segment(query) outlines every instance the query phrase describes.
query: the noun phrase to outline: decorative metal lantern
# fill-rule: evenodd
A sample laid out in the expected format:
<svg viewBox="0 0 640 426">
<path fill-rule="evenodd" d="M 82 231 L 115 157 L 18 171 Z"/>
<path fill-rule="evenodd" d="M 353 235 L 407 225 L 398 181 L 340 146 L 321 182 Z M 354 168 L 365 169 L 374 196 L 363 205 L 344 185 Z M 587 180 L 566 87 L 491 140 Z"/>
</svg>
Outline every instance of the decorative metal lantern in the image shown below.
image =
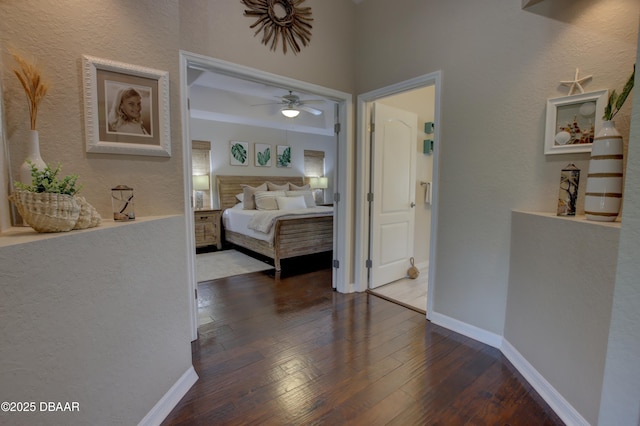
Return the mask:
<svg viewBox="0 0 640 426">
<path fill-rule="evenodd" d="M 135 219 L 134 206 L 134 196 L 133 189 L 125 185 L 119 185 L 112 189 L 112 204 L 114 221 L 122 221 L 133 220 Z"/>
<path fill-rule="evenodd" d="M 557 216 L 575 216 L 578 194 L 580 171 L 574 164 L 568 164 L 561 172 L 560 186 L 558 199 Z"/>
</svg>

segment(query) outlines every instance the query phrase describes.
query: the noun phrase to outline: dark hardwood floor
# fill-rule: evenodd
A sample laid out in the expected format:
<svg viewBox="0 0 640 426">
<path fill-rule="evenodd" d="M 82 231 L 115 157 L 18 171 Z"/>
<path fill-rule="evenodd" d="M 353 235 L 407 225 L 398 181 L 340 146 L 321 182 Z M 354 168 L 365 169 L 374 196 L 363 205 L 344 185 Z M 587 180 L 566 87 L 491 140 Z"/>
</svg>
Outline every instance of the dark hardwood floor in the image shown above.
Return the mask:
<svg viewBox="0 0 640 426">
<path fill-rule="evenodd" d="M 430 323 L 421 314 L 370 294 L 340 294 L 331 289 L 331 269 L 277 276 L 271 271 L 250 274 L 203 283 L 199 287 L 200 309 L 206 309 L 214 321 L 199 328 L 199 340 L 193 343 L 193 363 L 200 378 L 162 425 L 302 425 L 315 424 L 338 425 L 559 425 L 563 423 L 498 350 Z"/>
</svg>

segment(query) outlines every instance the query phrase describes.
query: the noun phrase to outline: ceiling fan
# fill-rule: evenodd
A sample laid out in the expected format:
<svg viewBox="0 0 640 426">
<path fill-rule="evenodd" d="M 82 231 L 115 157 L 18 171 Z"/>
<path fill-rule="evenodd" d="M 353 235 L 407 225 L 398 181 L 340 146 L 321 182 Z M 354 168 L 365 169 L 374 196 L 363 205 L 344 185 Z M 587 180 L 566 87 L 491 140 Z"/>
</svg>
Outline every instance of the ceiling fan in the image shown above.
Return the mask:
<svg viewBox="0 0 640 426">
<path fill-rule="evenodd" d="M 307 106 L 309 104 L 313 104 L 324 103 L 325 101 L 321 99 L 301 100 L 299 96 L 294 94 L 290 90 L 288 95 L 279 96 L 280 101 L 264 104 L 253 105 L 251 106 L 268 105 L 282 105 L 283 107 L 280 111 L 285 117 L 294 118 L 299 115 L 301 110 L 316 116 L 321 115 L 324 111 Z"/>
</svg>

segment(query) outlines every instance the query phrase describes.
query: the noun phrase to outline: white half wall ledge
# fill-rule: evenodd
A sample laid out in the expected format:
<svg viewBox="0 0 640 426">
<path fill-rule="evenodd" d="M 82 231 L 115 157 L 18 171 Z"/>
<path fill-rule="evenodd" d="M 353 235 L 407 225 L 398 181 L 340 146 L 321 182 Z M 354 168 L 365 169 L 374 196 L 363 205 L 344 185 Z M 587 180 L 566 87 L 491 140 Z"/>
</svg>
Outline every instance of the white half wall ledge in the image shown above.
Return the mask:
<svg viewBox="0 0 640 426">
<path fill-rule="evenodd" d="M 138 426 L 159 426 L 177 405 L 188 391 L 196 382 L 199 378 L 192 365 L 178 380 L 156 404 L 152 409 L 138 424 Z"/>
</svg>

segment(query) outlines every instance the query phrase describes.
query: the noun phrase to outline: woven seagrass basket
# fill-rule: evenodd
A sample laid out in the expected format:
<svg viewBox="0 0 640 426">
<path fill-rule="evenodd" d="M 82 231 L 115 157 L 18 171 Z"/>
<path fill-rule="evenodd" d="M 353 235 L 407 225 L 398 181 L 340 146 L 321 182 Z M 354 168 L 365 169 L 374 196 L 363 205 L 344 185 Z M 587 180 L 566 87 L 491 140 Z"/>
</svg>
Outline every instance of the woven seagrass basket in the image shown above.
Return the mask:
<svg viewBox="0 0 640 426">
<path fill-rule="evenodd" d="M 12 194 L 9 197 L 15 204 L 25 223 L 38 232 L 64 232 L 72 230 L 78 221 L 81 209 L 74 196 L 52 193 L 37 193 L 26 191 L 17 191 Z"/>
<path fill-rule="evenodd" d="M 84 197 L 75 196 L 75 199 L 78 204 L 80 208 L 80 213 L 77 221 L 73 228 L 74 230 L 91 228 L 98 226 L 101 222 L 101 217 L 95 208 L 89 203 L 88 203 Z"/>
</svg>

